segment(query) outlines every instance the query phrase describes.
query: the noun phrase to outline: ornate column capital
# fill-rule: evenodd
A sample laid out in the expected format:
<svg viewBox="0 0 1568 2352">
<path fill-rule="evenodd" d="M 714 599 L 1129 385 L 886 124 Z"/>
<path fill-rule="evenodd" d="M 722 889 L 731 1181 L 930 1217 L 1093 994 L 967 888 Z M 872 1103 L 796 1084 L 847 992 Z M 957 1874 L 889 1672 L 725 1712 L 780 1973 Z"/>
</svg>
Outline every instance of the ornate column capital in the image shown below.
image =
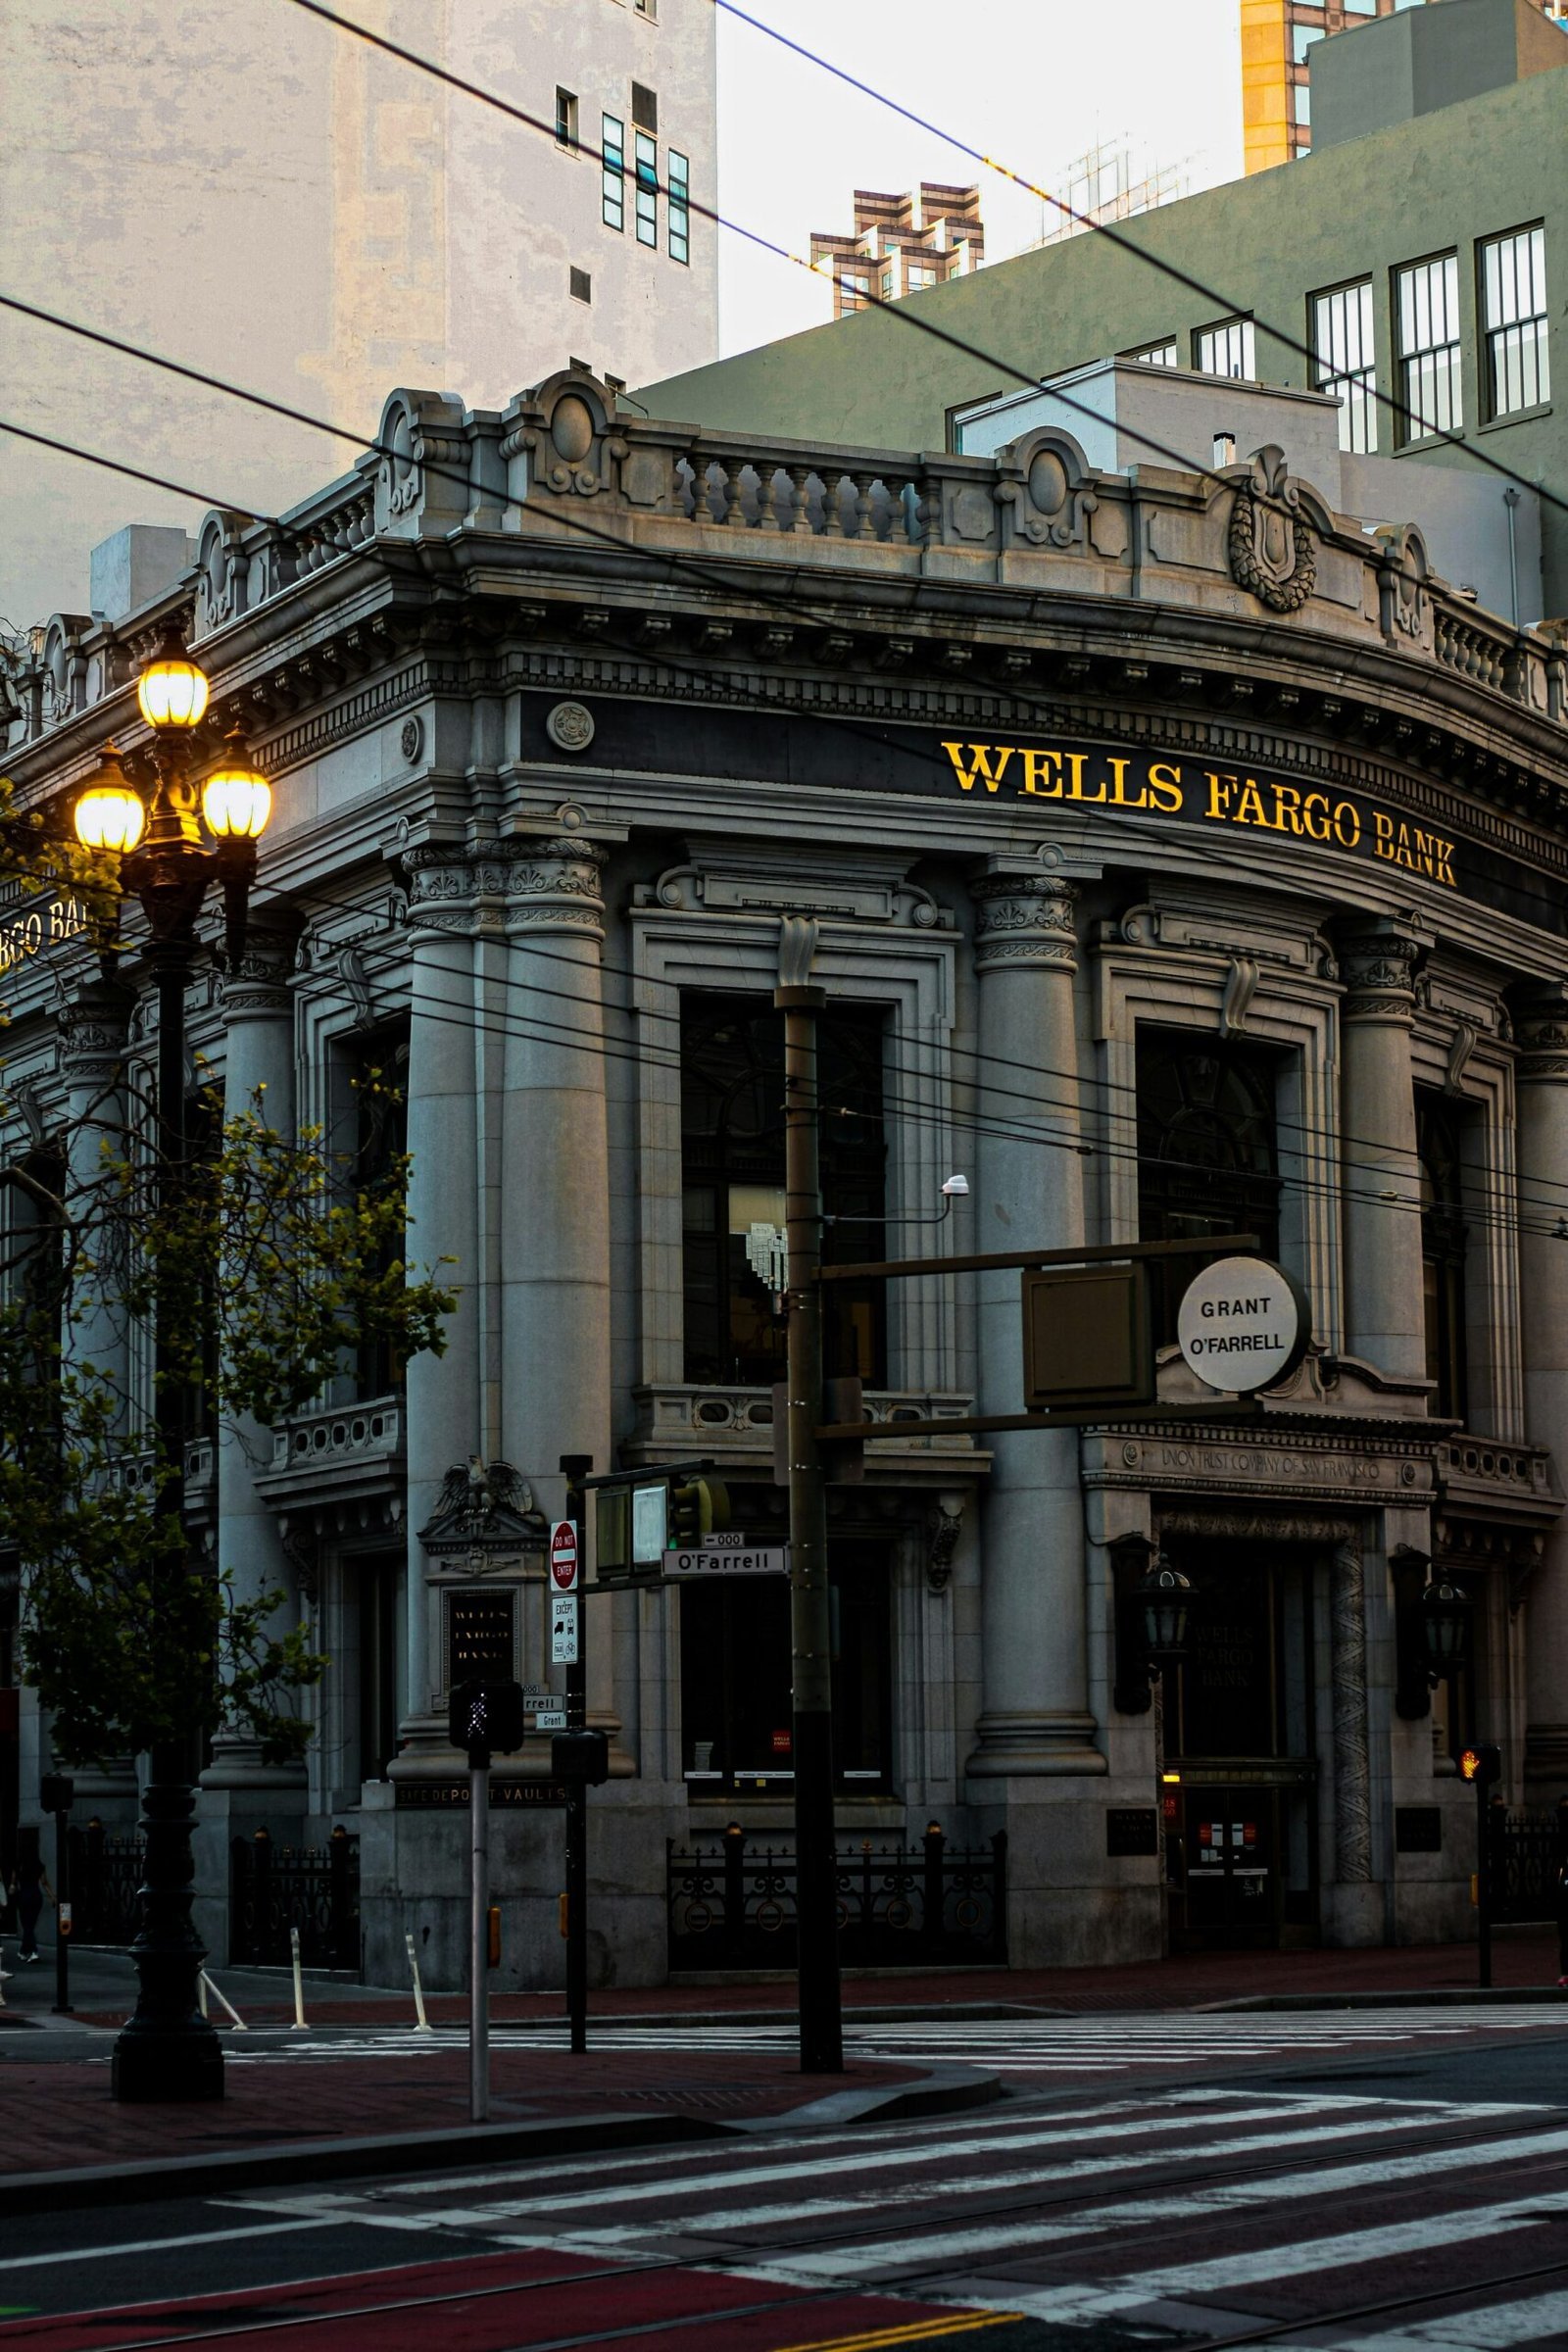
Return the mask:
<svg viewBox="0 0 1568 2352">
<path fill-rule="evenodd" d="M 603 942 L 605 906 L 602 880 L 609 854 L 600 844 L 574 834 L 530 841 L 512 841 L 506 844 L 507 929 L 510 935 L 555 930 Z"/>
<path fill-rule="evenodd" d="M 286 1018 L 291 1010 L 289 980 L 297 954 L 294 934 L 250 925 L 241 958 L 225 975 L 222 988 L 223 1010 L 228 1023 L 248 1018 Z"/>
<path fill-rule="evenodd" d="M 85 983 L 59 1013 L 61 1070 L 69 1086 L 97 1085 L 112 1080 L 123 1059 L 134 1000 L 133 992 L 117 982 Z"/>
<path fill-rule="evenodd" d="M 975 967 L 979 973 L 1021 965 L 1051 967 L 1071 975 L 1077 968 L 1074 912 L 1076 890 L 1072 883 L 1044 873 L 995 871 L 971 881 L 970 890 L 977 906 Z"/>
<path fill-rule="evenodd" d="M 1515 1037 L 1521 1050 L 1515 1075 L 1520 1082 L 1568 1082 L 1568 983 L 1549 982 L 1531 985 L 1514 997 L 1511 1007 Z"/>
<path fill-rule="evenodd" d="M 1345 990 L 1342 1008 L 1345 1019 L 1409 1022 L 1413 1011 L 1415 968 L 1422 942 L 1393 925 L 1374 920 L 1348 925 L 1337 938 Z"/>
</svg>

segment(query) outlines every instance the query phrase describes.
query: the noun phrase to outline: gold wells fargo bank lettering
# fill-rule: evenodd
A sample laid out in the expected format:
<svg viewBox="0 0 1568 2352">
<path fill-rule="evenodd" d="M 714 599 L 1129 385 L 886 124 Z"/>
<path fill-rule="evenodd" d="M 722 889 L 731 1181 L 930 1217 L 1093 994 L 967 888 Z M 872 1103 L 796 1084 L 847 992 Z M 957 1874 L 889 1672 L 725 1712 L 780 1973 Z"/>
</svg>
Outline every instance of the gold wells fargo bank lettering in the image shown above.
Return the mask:
<svg viewBox="0 0 1568 2352">
<path fill-rule="evenodd" d="M 1456 889 L 1452 841 L 1444 836 L 1334 794 L 1223 770 L 1117 755 L 1046 748 L 943 741 L 959 790 L 1145 811 L 1252 827 L 1370 856 Z"/>
</svg>

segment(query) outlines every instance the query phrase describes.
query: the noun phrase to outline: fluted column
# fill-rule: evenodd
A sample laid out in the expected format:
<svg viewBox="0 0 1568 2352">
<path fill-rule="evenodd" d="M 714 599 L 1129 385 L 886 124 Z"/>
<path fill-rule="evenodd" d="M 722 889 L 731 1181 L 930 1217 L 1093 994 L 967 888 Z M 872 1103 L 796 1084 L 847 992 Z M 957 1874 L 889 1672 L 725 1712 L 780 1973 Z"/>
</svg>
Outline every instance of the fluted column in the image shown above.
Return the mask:
<svg viewBox="0 0 1568 2352">
<path fill-rule="evenodd" d="M 116 983 L 94 982 L 83 986 L 60 1015 L 61 1061 L 67 1096 L 67 1215 L 85 1224 L 90 1237 L 82 1276 L 73 1298 L 73 1314 L 61 1337 L 65 1362 L 84 1375 L 89 1365 L 117 1396 L 128 1402 L 129 1363 L 128 1331 L 123 1309 L 117 1303 L 119 1236 L 106 1213 L 106 1155 L 123 1159 L 128 1153 L 125 1056 L 132 993 Z M 74 1774 L 78 1801 L 87 1811 L 120 1798 L 132 1807 L 138 1794 L 134 1758 L 106 1758 L 96 1767 L 76 1769 Z"/>
<path fill-rule="evenodd" d="M 222 1001 L 225 1023 L 223 1112 L 225 1122 L 255 1112 L 277 1134 L 291 1138 L 297 1117 L 293 1004 L 289 983 L 295 945 L 290 935 L 252 926 L 240 963 L 224 980 Z M 223 1416 L 218 1438 L 219 1565 L 230 1581 L 235 1601 L 252 1601 L 269 1592 L 282 1592 L 282 1603 L 268 1624 L 274 1635 L 298 1620 L 299 1598 L 296 1574 L 282 1547 L 276 1518 L 255 1490 L 255 1473 L 268 1467 L 272 1457 L 272 1433 L 249 1416 Z M 305 1765 L 264 1763 L 257 1740 L 226 1734 L 216 1740 L 213 1761 L 202 1776 L 203 1788 L 304 1788 Z"/>
<path fill-rule="evenodd" d="M 1342 1054 L 1347 1351 L 1395 1377 L 1421 1379 L 1426 1367 L 1419 1178 L 1410 1053 L 1414 967 L 1420 945 L 1391 924 L 1367 922 L 1348 929 L 1339 942 L 1345 978 Z"/>
<path fill-rule="evenodd" d="M 1534 990 L 1515 1006 L 1515 1032 L 1522 1050 L 1516 1069 L 1518 1133 L 1519 1266 L 1526 1436 L 1531 1442 L 1550 1447 L 1559 1482 L 1568 1474 L 1568 987 Z M 1568 1789 L 1568 1530 L 1560 1521 L 1546 1538 L 1544 1555 L 1527 1591 L 1528 1689 L 1527 1777 Z"/>
<path fill-rule="evenodd" d="M 1069 1248 L 1084 1238 L 1074 1008 L 1075 943 L 1072 885 L 1034 870 L 993 870 L 972 886 L 978 908 L 975 962 L 980 984 L 979 1141 L 975 1233 L 981 1250 Z M 983 1704 L 971 1777 L 1103 1771 L 1087 1703 L 1085 1539 L 1076 1431 L 997 1433 L 983 1521 Z M 977 1277 L 981 1410 L 1006 1414 L 1023 1409 L 1018 1273 L 1003 1272 Z"/>
<path fill-rule="evenodd" d="M 525 1472 L 553 1513 L 564 1499 L 557 1465 L 565 1453 L 590 1455 L 599 1469 L 610 1469 L 610 1206 L 602 982 L 605 850 L 576 836 L 517 845 L 509 879 L 507 928 L 510 943 L 502 1201 L 502 1418 L 504 1454 Z M 612 1609 L 618 1603 L 597 1603 L 589 1627 L 589 1719 L 610 1728 L 613 1722 Z"/>
<path fill-rule="evenodd" d="M 478 1164 L 476 1105 L 474 931 L 480 879 L 464 852 L 433 844 L 410 852 L 410 1051 L 407 1082 L 410 1260 L 422 1266 L 448 1256 L 457 1262 L 444 1270 L 460 1293 L 445 1354 L 421 1353 L 411 1359 L 407 1374 L 408 1544 L 404 1753 L 391 1769 L 395 1778 L 414 1750 L 445 1749 L 445 1726 L 435 1711 L 442 1675 L 436 1599 L 427 1582 L 429 1565 L 417 1533 L 431 1518 L 447 1470 L 482 1449 L 478 1295 Z"/>
</svg>

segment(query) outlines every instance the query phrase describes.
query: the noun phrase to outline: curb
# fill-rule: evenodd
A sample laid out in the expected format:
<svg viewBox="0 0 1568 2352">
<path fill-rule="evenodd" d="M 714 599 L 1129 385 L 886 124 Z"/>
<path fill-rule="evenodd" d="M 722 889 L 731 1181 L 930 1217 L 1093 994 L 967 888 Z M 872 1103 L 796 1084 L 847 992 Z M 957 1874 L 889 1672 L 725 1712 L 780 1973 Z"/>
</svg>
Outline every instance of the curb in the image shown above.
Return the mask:
<svg viewBox="0 0 1568 2352">
<path fill-rule="evenodd" d="M 1376 1991 L 1310 1994 L 1268 1994 L 1241 1997 L 1200 2005 L 1186 2014 L 1334 2011 L 1339 2010 L 1538 2004 L 1568 2006 L 1568 1990 L 1555 1986 L 1493 1987 L 1421 1988 L 1404 1991 Z"/>
<path fill-rule="evenodd" d="M 988 2105 L 1004 2095 L 998 2077 L 953 2066 L 897 2086 L 836 2093 L 776 2115 L 733 2123 L 676 2113 L 660 2116 L 616 2111 L 554 2123 L 505 2124 L 347 2139 L 282 2142 L 270 2147 L 0 2177 L 0 2216 L 149 2203 L 190 2194 L 210 2196 L 240 2189 L 467 2168 L 471 2165 L 750 2137 L 763 2132 L 897 2121 Z"/>
</svg>

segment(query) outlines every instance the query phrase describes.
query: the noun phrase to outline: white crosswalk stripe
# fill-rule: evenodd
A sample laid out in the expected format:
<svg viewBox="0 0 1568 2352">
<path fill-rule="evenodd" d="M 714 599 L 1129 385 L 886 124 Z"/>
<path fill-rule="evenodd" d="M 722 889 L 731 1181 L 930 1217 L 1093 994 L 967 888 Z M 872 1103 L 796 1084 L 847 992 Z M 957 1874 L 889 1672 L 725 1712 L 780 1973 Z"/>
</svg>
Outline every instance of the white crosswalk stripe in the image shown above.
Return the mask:
<svg viewBox="0 0 1568 2352">
<path fill-rule="evenodd" d="M 1568 2010 L 1553 2003 L 1518 2003 L 1358 2011 L 1112 2014 L 991 2021 L 930 2019 L 845 2029 L 847 2054 L 925 2064 L 970 2064 L 1023 2078 L 1123 2072 L 1131 2065 L 1175 2069 L 1321 2051 L 1360 2053 L 1419 2037 L 1442 2041 L 1467 2035 L 1565 2030 Z M 305 2034 L 262 2030 L 243 2046 L 230 2041 L 226 2054 L 231 2065 L 317 2059 L 410 2057 L 449 2052 L 466 2037 L 461 2024 L 426 2034 L 405 2029 L 313 2031 Z M 790 2052 L 796 2047 L 794 2032 L 781 2027 L 686 2026 L 674 2019 L 634 2026 L 593 2023 L 590 2046 L 597 2051 L 661 2051 L 711 2056 Z M 567 2047 L 565 2030 L 498 2026 L 490 2029 L 493 2049 L 558 2050 Z"/>
</svg>

